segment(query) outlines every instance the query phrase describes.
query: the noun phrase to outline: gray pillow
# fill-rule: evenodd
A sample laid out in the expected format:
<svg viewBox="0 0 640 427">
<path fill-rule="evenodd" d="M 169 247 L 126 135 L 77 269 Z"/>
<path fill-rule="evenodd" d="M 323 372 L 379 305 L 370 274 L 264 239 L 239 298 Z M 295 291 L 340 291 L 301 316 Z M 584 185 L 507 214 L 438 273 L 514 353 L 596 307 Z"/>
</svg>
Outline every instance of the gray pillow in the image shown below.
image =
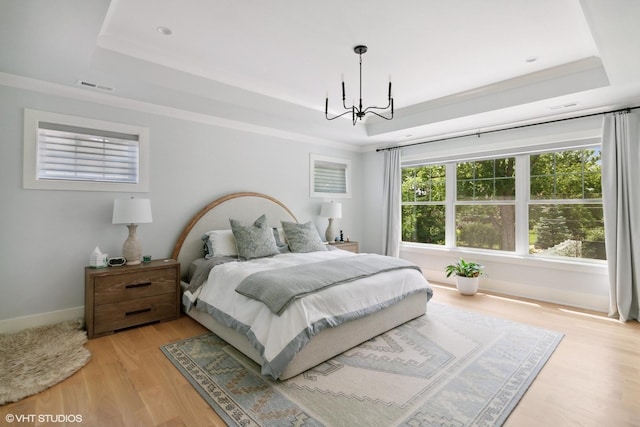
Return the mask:
<svg viewBox="0 0 640 427">
<path fill-rule="evenodd" d="M 314 224 L 310 221 L 304 224 L 281 221 L 288 244 L 291 252 L 295 252 L 302 253 L 318 251 L 326 251 L 326 246 L 322 241 Z"/>
<path fill-rule="evenodd" d="M 266 217 L 263 213 L 252 225 L 243 225 L 239 220 L 230 219 L 230 223 L 234 237 L 235 237 L 238 251 L 238 256 L 246 260 L 264 257 L 272 256 L 280 253 L 277 246 L 273 233 L 272 228 L 267 225 L 266 221 Z"/>
</svg>

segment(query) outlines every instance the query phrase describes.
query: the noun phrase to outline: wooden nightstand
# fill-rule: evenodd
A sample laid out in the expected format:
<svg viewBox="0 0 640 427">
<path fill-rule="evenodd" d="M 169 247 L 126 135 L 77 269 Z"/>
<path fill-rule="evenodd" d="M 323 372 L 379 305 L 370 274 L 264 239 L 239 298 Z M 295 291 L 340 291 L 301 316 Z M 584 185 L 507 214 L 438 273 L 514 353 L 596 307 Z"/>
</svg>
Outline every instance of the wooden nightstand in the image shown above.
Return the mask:
<svg viewBox="0 0 640 427">
<path fill-rule="evenodd" d="M 155 260 L 150 262 L 132 266 L 109 267 L 101 269 L 85 268 L 85 319 L 89 339 L 112 333 L 117 330 L 156 321 L 176 320 L 180 314 L 180 264 L 174 260 Z"/>
<path fill-rule="evenodd" d="M 346 242 L 330 242 L 329 245 L 333 246 L 340 249 L 357 253 L 359 252 L 358 246 L 358 242 L 357 242 L 352 241 L 348 242 L 344 241 Z"/>
</svg>

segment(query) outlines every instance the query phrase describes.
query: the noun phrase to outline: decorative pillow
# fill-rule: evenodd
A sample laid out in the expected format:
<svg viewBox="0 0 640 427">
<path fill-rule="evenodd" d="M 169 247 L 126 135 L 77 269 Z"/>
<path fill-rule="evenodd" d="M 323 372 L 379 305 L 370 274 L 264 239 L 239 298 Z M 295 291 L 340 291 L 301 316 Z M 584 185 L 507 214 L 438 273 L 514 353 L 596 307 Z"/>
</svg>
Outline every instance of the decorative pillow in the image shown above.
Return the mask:
<svg viewBox="0 0 640 427">
<path fill-rule="evenodd" d="M 237 256 L 238 254 L 236 246 L 236 242 L 232 230 L 214 230 L 205 233 L 202 238 L 205 242 L 205 258 L 209 259 L 213 257 L 230 256 Z"/>
<path fill-rule="evenodd" d="M 266 221 L 266 217 L 263 213 L 252 225 L 245 225 L 235 219 L 230 219 L 231 228 L 236 241 L 238 256 L 247 260 L 275 255 L 280 253 L 275 240 L 272 228 L 267 225 Z"/>
<path fill-rule="evenodd" d="M 304 224 L 281 221 L 291 253 L 292 252 L 304 253 L 318 251 L 325 251 L 326 249 L 325 245 L 322 241 L 318 232 L 314 224 L 310 221 Z"/>
</svg>

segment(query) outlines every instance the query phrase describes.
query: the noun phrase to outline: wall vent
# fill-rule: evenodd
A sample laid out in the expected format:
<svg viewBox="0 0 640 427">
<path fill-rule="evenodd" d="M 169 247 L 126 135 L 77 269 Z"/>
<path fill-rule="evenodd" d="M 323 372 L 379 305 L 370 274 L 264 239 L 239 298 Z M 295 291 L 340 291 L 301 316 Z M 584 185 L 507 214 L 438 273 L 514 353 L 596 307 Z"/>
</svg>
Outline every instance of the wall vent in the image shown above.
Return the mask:
<svg viewBox="0 0 640 427">
<path fill-rule="evenodd" d="M 83 80 L 77 80 L 77 85 L 79 86 L 100 90 L 110 92 L 114 91 L 114 88 L 87 81 Z"/>
</svg>

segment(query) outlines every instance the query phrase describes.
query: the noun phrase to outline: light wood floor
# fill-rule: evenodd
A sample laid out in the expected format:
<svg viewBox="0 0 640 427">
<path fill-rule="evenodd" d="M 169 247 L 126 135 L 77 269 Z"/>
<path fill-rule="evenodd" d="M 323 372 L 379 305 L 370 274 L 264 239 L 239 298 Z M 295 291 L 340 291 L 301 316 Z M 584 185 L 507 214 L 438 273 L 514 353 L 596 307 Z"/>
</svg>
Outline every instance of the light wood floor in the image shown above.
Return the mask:
<svg viewBox="0 0 640 427">
<path fill-rule="evenodd" d="M 462 296 L 450 288 L 434 285 L 436 301 L 465 309 L 559 331 L 565 334 L 563 341 L 506 422 L 506 427 L 537 426 L 563 427 L 568 426 L 640 426 L 640 322 L 624 324 L 608 319 L 601 314 L 572 309 L 556 305 L 481 293 L 472 297 Z M 0 425 L 4 425 L 6 415 L 24 415 L 57 414 L 82 416 L 82 423 L 55 423 L 56 426 L 221 426 L 225 425 L 192 387 L 159 350 L 160 345 L 204 333 L 205 329 L 184 315 L 180 320 L 132 329 L 89 341 L 86 345 L 92 353 L 92 361 L 67 380 L 39 394 L 16 403 L 0 406 Z M 17 426 L 41 425 L 36 421 L 10 424 Z"/>
</svg>

